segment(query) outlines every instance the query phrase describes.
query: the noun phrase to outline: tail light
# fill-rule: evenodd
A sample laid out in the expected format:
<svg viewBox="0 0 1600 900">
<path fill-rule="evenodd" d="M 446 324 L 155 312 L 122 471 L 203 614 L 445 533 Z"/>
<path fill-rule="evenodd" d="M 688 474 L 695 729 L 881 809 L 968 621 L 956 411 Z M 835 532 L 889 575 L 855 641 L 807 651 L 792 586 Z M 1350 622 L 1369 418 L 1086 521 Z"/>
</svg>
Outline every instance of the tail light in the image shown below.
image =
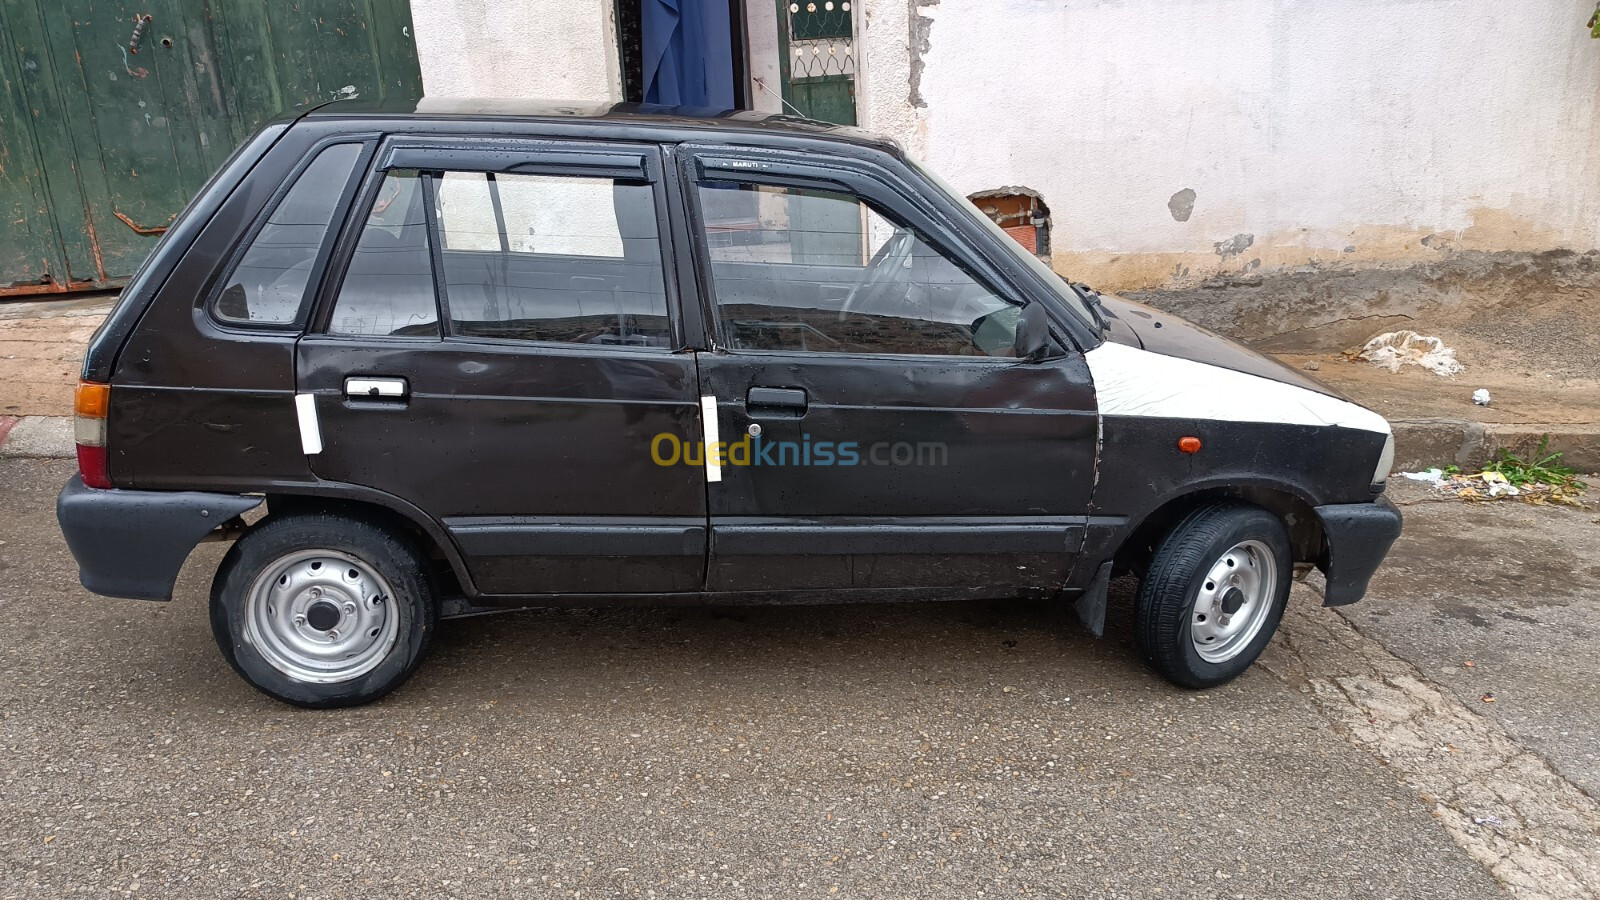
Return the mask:
<svg viewBox="0 0 1600 900">
<path fill-rule="evenodd" d="M 75 392 L 75 416 L 74 425 L 77 454 L 82 481 L 86 486 L 94 488 L 110 488 L 106 442 L 110 385 L 85 381 L 80 381 Z"/>
</svg>

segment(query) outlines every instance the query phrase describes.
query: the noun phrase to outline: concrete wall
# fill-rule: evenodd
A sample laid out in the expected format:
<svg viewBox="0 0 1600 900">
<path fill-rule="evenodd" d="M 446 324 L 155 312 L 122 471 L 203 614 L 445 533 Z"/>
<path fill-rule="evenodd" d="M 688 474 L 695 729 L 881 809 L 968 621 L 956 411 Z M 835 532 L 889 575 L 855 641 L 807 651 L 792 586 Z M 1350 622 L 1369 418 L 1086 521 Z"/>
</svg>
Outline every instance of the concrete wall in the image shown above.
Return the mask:
<svg viewBox="0 0 1600 900">
<path fill-rule="evenodd" d="M 865 127 L 892 135 L 965 192 L 1018 184 L 1039 191 L 1053 212 L 1055 267 L 1109 290 L 1185 289 L 1215 278 L 1234 279 L 1314 266 L 1344 270 L 1444 261 L 1461 251 L 1591 250 L 1600 244 L 1600 44 L 1585 35 L 1590 0 L 915 0 L 857 0 L 858 114 Z M 613 0 L 412 0 L 412 10 L 425 90 L 431 95 L 615 99 L 620 96 Z M 751 0 L 753 46 L 775 53 L 773 3 Z M 757 73 L 776 89 L 774 59 L 757 59 Z M 758 90 L 758 106 L 776 110 L 776 100 Z"/>
<path fill-rule="evenodd" d="M 1054 213 L 1055 267 L 1110 289 L 1189 286 L 1215 275 L 1262 272 L 1309 263 L 1354 267 L 1435 261 L 1461 250 L 1593 249 L 1600 232 L 1600 46 L 1582 28 L 1594 7 L 1588 0 L 1049 0 L 863 0 L 865 75 L 858 99 L 864 126 L 891 134 L 965 192 L 1018 184 L 1039 190 Z"/>
<path fill-rule="evenodd" d="M 613 0 L 412 0 L 411 10 L 425 94 L 432 96 L 463 97 L 521 97 L 601 101 L 621 98 Z"/>
</svg>

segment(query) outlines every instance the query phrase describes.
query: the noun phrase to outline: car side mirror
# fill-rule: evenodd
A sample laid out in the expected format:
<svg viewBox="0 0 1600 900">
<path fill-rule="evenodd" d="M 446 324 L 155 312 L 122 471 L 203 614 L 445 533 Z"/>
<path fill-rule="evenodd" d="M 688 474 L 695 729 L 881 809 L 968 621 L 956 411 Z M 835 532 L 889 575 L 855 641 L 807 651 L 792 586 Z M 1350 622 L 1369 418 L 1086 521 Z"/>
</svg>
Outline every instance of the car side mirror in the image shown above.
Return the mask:
<svg viewBox="0 0 1600 900">
<path fill-rule="evenodd" d="M 1058 356 L 1057 347 L 1050 333 L 1050 317 L 1040 302 L 1032 302 L 1023 307 L 1017 322 L 1013 347 L 1016 359 L 1032 362 L 1040 362 Z"/>
</svg>

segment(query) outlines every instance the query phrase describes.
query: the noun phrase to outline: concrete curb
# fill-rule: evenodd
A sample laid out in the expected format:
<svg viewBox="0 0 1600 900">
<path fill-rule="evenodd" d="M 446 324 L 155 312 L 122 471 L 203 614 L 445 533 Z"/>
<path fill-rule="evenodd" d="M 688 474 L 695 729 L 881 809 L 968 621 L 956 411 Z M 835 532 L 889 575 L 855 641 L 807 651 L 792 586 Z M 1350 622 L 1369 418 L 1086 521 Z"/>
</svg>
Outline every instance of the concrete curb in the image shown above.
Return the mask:
<svg viewBox="0 0 1600 900">
<path fill-rule="evenodd" d="M 1504 447 L 1522 455 L 1531 454 L 1545 435 L 1549 437 L 1549 452 L 1562 452 L 1561 463 L 1584 473 L 1600 472 L 1600 424 L 1540 424 L 1536 423 L 1494 424 L 1446 418 L 1391 419 L 1396 441 L 1395 471 L 1409 471 L 1454 464 L 1466 469 L 1479 466 L 1489 461 L 1497 449 Z"/>
<path fill-rule="evenodd" d="M 58 416 L 32 416 L 14 417 L 0 416 L 0 458 L 75 458 L 76 450 L 73 435 L 73 424 L 70 417 Z"/>
</svg>

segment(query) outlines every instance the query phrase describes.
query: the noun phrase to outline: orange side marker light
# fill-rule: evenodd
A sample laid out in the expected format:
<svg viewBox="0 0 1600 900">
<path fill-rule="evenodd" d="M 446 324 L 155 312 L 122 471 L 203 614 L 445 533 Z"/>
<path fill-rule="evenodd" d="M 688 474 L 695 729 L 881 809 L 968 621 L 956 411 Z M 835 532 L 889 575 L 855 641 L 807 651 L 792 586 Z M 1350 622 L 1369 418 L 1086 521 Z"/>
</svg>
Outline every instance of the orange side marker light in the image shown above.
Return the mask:
<svg viewBox="0 0 1600 900">
<path fill-rule="evenodd" d="M 75 414 L 89 418 L 103 419 L 107 417 L 109 404 L 109 384 L 80 381 L 75 392 Z"/>
<path fill-rule="evenodd" d="M 1197 436 L 1183 436 L 1178 441 L 1177 445 L 1179 450 L 1186 454 L 1193 454 L 1199 452 L 1202 447 L 1202 442 Z"/>
</svg>

